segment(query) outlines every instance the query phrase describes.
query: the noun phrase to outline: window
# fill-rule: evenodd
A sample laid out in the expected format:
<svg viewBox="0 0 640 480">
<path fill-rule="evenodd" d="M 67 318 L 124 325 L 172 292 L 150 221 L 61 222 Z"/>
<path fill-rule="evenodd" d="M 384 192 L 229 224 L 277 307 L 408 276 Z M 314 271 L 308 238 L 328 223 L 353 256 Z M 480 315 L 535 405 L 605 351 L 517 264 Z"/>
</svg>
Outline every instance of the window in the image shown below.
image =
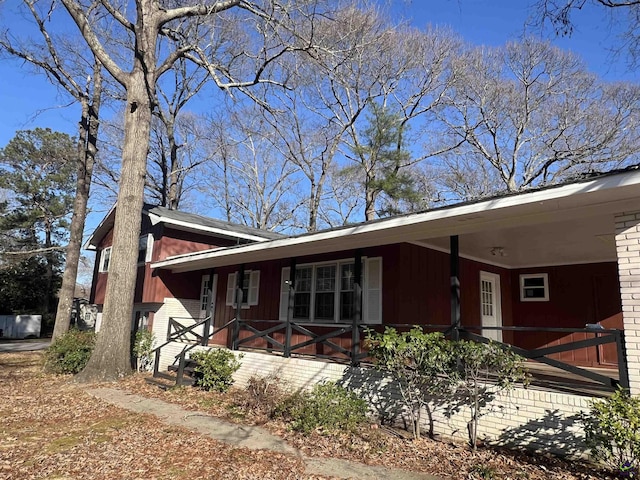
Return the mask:
<svg viewBox="0 0 640 480">
<path fill-rule="evenodd" d="M 343 260 L 335 262 L 296 266 L 295 291 L 293 298 L 293 320 L 298 321 L 302 320 L 320 322 L 343 322 L 353 320 L 356 312 L 355 277 L 355 265 L 353 260 Z M 363 259 L 363 279 L 362 318 L 364 323 L 381 323 L 381 258 Z M 290 268 L 286 267 L 282 269 L 280 311 L 280 320 L 286 320 L 288 315 L 289 295 L 289 280 Z"/>
<path fill-rule="evenodd" d="M 549 301 L 548 274 L 543 273 L 541 274 L 524 274 L 520 275 L 520 301 Z"/>
<path fill-rule="evenodd" d="M 260 270 L 245 270 L 241 287 L 243 296 L 241 308 L 247 308 L 258 304 L 260 274 Z M 228 275 L 226 298 L 226 305 L 236 307 L 236 272 Z"/>
<path fill-rule="evenodd" d="M 147 262 L 151 261 L 152 250 L 153 246 L 153 236 L 150 234 L 146 235 L 142 235 L 139 239 L 138 264 L 143 264 Z"/>
<path fill-rule="evenodd" d="M 109 269 L 110 259 L 112 247 L 108 247 L 104 249 L 103 249 L 100 257 L 99 272 L 108 272 Z"/>
</svg>

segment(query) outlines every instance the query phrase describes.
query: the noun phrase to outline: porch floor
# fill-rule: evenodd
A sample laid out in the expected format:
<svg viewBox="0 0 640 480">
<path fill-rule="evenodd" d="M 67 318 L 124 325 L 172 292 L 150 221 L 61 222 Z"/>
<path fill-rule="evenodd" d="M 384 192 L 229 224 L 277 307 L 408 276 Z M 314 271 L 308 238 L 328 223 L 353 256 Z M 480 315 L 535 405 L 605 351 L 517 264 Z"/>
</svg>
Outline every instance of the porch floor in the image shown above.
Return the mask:
<svg viewBox="0 0 640 480">
<path fill-rule="evenodd" d="M 532 361 L 526 362 L 526 367 L 531 376 L 530 388 L 542 390 L 560 391 L 560 392 L 578 395 L 600 397 L 605 397 L 610 395 L 615 391 L 614 387 L 604 385 L 594 381 L 548 365 Z M 619 375 L 617 369 L 613 368 L 604 368 L 582 367 L 587 370 L 595 372 L 619 380 Z"/>
</svg>

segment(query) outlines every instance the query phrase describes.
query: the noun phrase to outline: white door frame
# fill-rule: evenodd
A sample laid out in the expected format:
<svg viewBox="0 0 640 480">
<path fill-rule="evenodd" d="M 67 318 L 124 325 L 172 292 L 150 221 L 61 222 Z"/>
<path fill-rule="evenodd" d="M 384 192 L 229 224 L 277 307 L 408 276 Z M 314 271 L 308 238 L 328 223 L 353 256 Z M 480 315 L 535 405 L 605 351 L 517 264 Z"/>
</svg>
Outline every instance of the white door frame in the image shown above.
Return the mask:
<svg viewBox="0 0 640 480">
<path fill-rule="evenodd" d="M 500 275 L 484 271 L 480 271 L 480 280 L 479 284 L 480 292 L 480 301 L 481 325 L 486 326 L 502 327 L 501 296 Z M 483 330 L 481 334 L 485 337 L 501 342 L 503 341 L 502 331 L 498 330 Z M 485 292 L 483 283 L 488 281 L 491 286 L 491 292 Z M 485 293 L 489 295 L 490 304 L 485 304 Z"/>
<path fill-rule="evenodd" d="M 211 309 L 212 317 L 216 316 L 215 315 L 216 301 L 217 291 L 218 275 L 216 272 L 213 276 L 213 284 L 211 288 L 212 295 L 211 304 Z M 205 283 L 209 280 L 210 274 L 202 275 L 200 290 L 200 294 L 201 308 L 202 306 L 202 295 Z M 200 310 L 200 318 L 204 318 L 206 315 L 206 310 Z"/>
</svg>

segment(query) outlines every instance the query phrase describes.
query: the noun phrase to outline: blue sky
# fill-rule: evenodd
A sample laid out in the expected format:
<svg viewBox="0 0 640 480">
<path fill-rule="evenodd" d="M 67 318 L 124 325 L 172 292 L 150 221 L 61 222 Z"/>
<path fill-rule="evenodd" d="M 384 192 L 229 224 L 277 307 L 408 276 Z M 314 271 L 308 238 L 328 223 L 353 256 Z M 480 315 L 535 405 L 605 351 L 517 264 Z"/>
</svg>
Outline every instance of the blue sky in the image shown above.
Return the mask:
<svg viewBox="0 0 640 480">
<path fill-rule="evenodd" d="M 430 23 L 436 25 L 448 25 L 472 44 L 499 45 L 522 34 L 528 17 L 531 13 L 527 6 L 530 2 L 523 0 L 392 0 L 392 16 L 410 19 L 415 26 L 422 27 Z M 0 146 L 4 146 L 13 136 L 16 130 L 46 127 L 74 134 L 78 115 L 77 107 L 64 107 L 68 102 L 67 97 L 58 94 L 57 90 L 43 76 L 35 74 L 31 68 L 13 60 L 0 60 Z M 583 57 L 591 70 L 610 80 L 638 80 L 638 74 L 628 70 L 623 59 L 615 58 L 608 49 L 618 44 L 616 25 L 611 22 L 607 11 L 601 8 L 587 6 L 575 14 L 576 30 L 570 38 L 557 38 L 551 31 L 542 32 L 560 47 L 572 50 Z M 21 19 L 12 14 L 11 2 L 6 2 L 1 8 L 0 13 L 5 19 L 3 23 L 20 27 Z M 528 28 L 529 33 L 540 33 L 538 29 Z"/>
</svg>

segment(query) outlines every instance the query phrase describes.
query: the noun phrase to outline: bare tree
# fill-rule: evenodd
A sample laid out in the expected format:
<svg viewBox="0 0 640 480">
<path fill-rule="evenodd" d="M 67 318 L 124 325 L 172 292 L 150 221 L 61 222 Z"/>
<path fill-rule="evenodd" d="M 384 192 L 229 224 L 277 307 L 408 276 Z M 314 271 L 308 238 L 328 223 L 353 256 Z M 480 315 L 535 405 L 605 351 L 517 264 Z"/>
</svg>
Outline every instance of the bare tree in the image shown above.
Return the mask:
<svg viewBox="0 0 640 480">
<path fill-rule="evenodd" d="M 194 145 L 198 135 L 190 135 L 198 132 L 193 117 L 180 114 L 186 105 L 202 88 L 209 79 L 205 70 L 192 66 L 185 58 L 180 58 L 170 72 L 173 80 L 165 87 L 159 83 L 156 93 L 154 114 L 159 121 L 152 124 L 152 147 L 150 152 L 147 190 L 150 196 L 159 204 L 173 210 L 178 209 L 185 190 L 185 181 L 205 159 L 194 155 L 194 149 L 188 145 Z"/>
<path fill-rule="evenodd" d="M 290 52 L 308 49 L 311 45 L 312 21 L 321 11 L 317 1 L 307 2 L 224 0 L 181 6 L 170 5 L 151 0 L 137 0 L 132 4 L 107 1 L 61 0 L 64 6 L 76 24 L 88 46 L 105 68 L 126 93 L 122 163 L 114 228 L 113 247 L 101 328 L 94 351 L 85 369 L 77 376 L 80 381 L 115 379 L 130 372 L 130 329 L 136 273 L 136 260 L 152 115 L 157 84 L 161 76 L 170 70 L 180 58 L 187 58 L 207 70 L 217 85 L 225 91 L 236 88 L 250 95 L 249 86 L 266 82 L 279 83 L 270 65 L 277 59 Z M 121 32 L 117 37 L 127 44 L 128 55 L 123 58 L 108 53 L 98 27 L 105 19 L 114 20 Z M 165 37 L 176 43 L 162 42 Z M 235 37 L 225 37 L 231 31 Z"/>
<path fill-rule="evenodd" d="M 53 335 L 54 340 L 68 330 L 81 251 L 82 241 L 94 164 L 97 151 L 100 106 L 102 101 L 102 86 L 103 74 L 101 64 L 91 55 L 84 55 L 75 44 L 63 35 L 54 35 L 47 30 L 46 19 L 52 13 L 49 7 L 44 12 L 35 0 L 22 0 L 29 12 L 40 36 L 40 40 L 35 42 L 34 38 L 18 40 L 6 33 L 0 37 L 0 48 L 10 54 L 28 62 L 46 75 L 51 82 L 66 91 L 81 106 L 81 115 L 78 127 L 78 137 L 76 159 L 76 191 L 71 222 L 69 227 L 70 235 L 66 249 L 64 273 L 59 293 L 59 298 Z M 89 57 L 93 61 L 85 62 L 84 57 Z"/>
<path fill-rule="evenodd" d="M 608 13 L 611 26 L 622 31 L 618 36 L 618 44 L 611 49 L 617 54 L 624 54 L 627 58 L 630 67 L 636 68 L 640 59 L 640 0 L 538 0 L 534 5 L 535 17 L 538 21 L 533 23 L 545 25 L 548 21 L 559 35 L 572 35 L 575 25 L 573 16 L 576 11 L 591 6 L 601 9 L 604 13 Z M 603 15 L 604 19 L 608 15 Z"/>
<path fill-rule="evenodd" d="M 589 72 L 577 57 L 541 41 L 529 38 L 497 49 L 473 48 L 458 60 L 468 72 L 459 78 L 451 98 L 451 107 L 442 117 L 448 127 L 446 133 L 465 142 L 456 153 L 478 164 L 486 163 L 494 173 L 479 184 L 494 185 L 496 176 L 500 182 L 500 190 L 513 191 L 545 184 L 555 183 L 580 172 L 616 168 L 637 160 L 640 144 L 638 139 L 640 86 L 631 84 L 602 82 Z M 466 182 L 468 178 L 462 171 L 454 175 Z M 455 162 L 448 161 L 444 168 L 455 169 Z M 469 168 L 466 163 L 461 165 L 465 169 Z"/>
<path fill-rule="evenodd" d="M 297 190 L 296 167 L 274 147 L 273 132 L 260 115 L 261 107 L 254 105 L 234 110 L 226 110 L 224 124 L 218 119 L 212 121 L 211 130 L 214 134 L 210 138 L 212 154 L 209 164 L 209 181 L 202 191 L 213 203 L 214 207 L 224 210 L 227 221 L 239 223 L 266 230 L 279 230 L 297 226 L 296 215 L 298 206 L 302 203 Z"/>
<path fill-rule="evenodd" d="M 398 115 L 396 143 L 396 150 L 415 139 L 402 136 L 409 130 L 409 124 L 416 123 L 415 133 L 424 134 L 424 125 L 429 125 L 428 141 L 419 143 L 411 158 L 407 157 L 396 165 L 395 175 L 412 165 L 456 147 L 442 144 L 439 137 L 431 135 L 439 118 L 435 114 L 441 107 L 445 92 L 449 89 L 455 75 L 451 67 L 451 59 L 460 47 L 460 40 L 447 30 L 430 29 L 423 32 L 401 25 L 393 25 L 376 9 L 360 10 L 354 9 L 345 13 L 341 21 L 328 26 L 324 35 L 334 43 L 326 50 L 330 53 L 318 56 L 316 62 L 318 72 L 314 78 L 316 105 L 312 111 L 331 124 L 339 141 L 340 152 L 359 169 L 364 200 L 365 220 L 372 220 L 376 215 L 376 206 L 381 190 L 374 185 L 382 179 L 382 165 L 376 159 L 381 158 L 367 146 L 367 135 L 371 116 L 366 115 L 367 110 L 373 114 L 375 108 L 391 111 Z"/>
</svg>

